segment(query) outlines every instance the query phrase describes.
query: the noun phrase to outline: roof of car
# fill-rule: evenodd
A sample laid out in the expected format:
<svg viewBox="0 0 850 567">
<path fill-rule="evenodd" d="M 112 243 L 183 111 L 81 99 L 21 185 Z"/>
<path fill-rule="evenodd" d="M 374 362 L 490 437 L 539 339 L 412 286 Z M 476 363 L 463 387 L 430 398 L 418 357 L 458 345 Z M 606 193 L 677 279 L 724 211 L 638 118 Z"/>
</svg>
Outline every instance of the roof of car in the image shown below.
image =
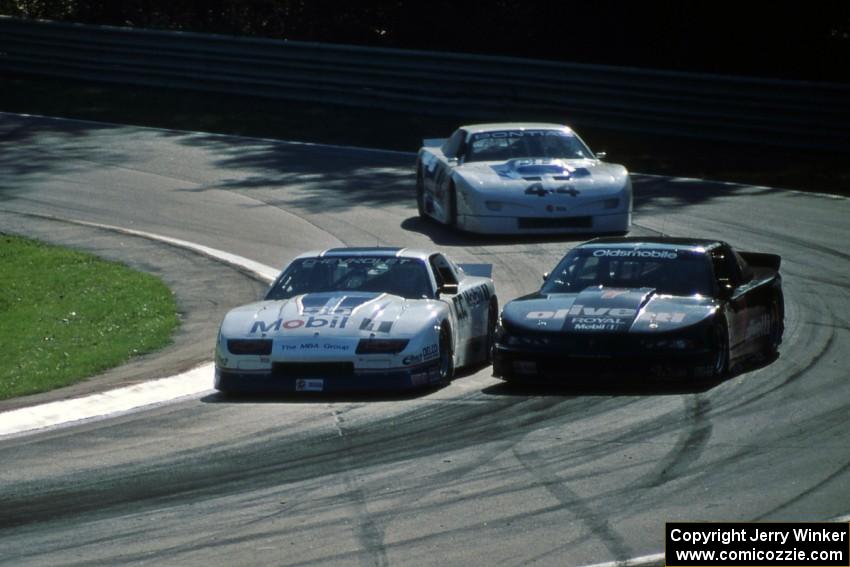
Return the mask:
<svg viewBox="0 0 850 567">
<path fill-rule="evenodd" d="M 526 129 L 533 130 L 545 130 L 547 129 L 572 131 L 570 127 L 561 124 L 553 123 L 523 122 L 506 122 L 502 123 L 494 123 L 474 124 L 461 126 L 460 128 L 471 134 L 490 131 L 507 130 L 522 130 Z"/>
<path fill-rule="evenodd" d="M 682 250 L 689 250 L 695 252 L 706 251 L 724 244 L 721 240 L 660 236 L 654 237 L 642 236 L 640 237 L 609 237 L 597 238 L 581 245 L 581 247 L 613 247 L 635 249 L 646 247 Z"/>
<path fill-rule="evenodd" d="M 354 256 L 389 257 L 395 257 L 414 258 L 423 260 L 427 260 L 433 252 L 401 247 L 341 247 L 328 249 L 321 251 L 311 251 L 298 255 L 297 258 L 325 257 L 349 257 Z"/>
</svg>

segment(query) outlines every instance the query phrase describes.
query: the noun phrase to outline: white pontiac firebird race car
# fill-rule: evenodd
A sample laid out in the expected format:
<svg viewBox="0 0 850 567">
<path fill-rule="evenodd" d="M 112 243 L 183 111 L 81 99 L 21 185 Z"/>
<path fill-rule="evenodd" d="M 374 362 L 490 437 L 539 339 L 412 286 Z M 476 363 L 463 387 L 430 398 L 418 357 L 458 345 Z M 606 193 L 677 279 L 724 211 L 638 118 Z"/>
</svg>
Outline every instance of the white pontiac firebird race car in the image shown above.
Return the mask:
<svg viewBox="0 0 850 567">
<path fill-rule="evenodd" d="M 604 154 L 595 155 L 568 126 L 544 123 L 496 123 L 462 126 L 447 139 L 425 139 L 417 157 L 417 202 L 419 215 L 470 232 L 495 234 L 590 233 L 627 232 L 631 224 L 632 202 L 632 185 L 626 167 L 601 161 Z"/>
<path fill-rule="evenodd" d="M 224 318 L 217 341 L 215 360 L 215 388 L 223 392 L 246 392 L 346 391 L 413 388 L 450 382 L 455 368 L 489 359 L 499 310 L 489 264 L 458 266 L 441 253 L 397 248 L 339 248 L 299 255 L 286 267 L 267 292 L 264 300 L 231 310 Z"/>
</svg>

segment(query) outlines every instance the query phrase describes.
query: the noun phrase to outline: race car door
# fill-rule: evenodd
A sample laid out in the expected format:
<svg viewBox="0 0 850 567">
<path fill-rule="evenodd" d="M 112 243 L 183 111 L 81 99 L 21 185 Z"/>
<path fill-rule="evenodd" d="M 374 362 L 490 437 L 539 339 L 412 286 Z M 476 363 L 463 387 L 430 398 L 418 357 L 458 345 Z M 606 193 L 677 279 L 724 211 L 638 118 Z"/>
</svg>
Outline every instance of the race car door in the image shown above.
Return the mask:
<svg viewBox="0 0 850 567">
<path fill-rule="evenodd" d="M 439 289 L 444 290 L 440 295 L 440 299 L 446 302 L 449 306 L 455 338 L 454 348 L 457 355 L 457 365 L 461 366 L 481 356 L 482 343 L 486 343 L 487 324 L 490 290 L 486 285 L 469 285 L 468 278 L 461 277 L 453 264 L 441 254 L 435 253 L 429 259 Z"/>
<path fill-rule="evenodd" d="M 432 214 L 443 223 L 449 222 L 451 214 L 450 209 L 451 205 L 449 188 L 453 169 L 459 162 L 466 136 L 466 132 L 458 129 L 445 143 L 441 148 L 442 159 L 436 159 L 430 164 L 426 164 L 424 175 L 424 187 L 426 195 L 426 204 L 429 200 L 427 193 L 431 193 Z"/>
</svg>

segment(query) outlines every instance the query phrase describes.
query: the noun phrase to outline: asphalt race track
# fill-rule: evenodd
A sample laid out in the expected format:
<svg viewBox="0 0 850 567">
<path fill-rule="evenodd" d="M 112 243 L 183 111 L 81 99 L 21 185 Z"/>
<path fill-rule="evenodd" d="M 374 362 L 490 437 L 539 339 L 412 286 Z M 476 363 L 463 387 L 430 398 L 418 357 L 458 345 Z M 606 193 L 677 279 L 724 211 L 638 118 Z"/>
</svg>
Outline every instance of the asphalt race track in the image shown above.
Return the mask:
<svg viewBox="0 0 850 567">
<path fill-rule="evenodd" d="M 623 384 L 548 392 L 507 390 L 486 368 L 466 373 L 442 390 L 397 398 L 224 400 L 212 392 L 108 419 L 0 440 L 0 565 L 108 565 L 121 564 L 216 565 L 265 564 L 402 565 L 585 565 L 661 553 L 665 521 L 820 521 L 850 514 L 850 201 L 819 195 L 709 182 L 636 175 L 635 233 L 723 238 L 739 248 L 781 254 L 787 306 L 786 335 L 778 360 L 704 389 Z M 187 240 L 279 267 L 300 251 L 330 246 L 386 244 L 442 248 L 460 262 L 491 262 L 501 303 L 537 287 L 541 276 L 578 240 L 482 238 L 456 234 L 415 218 L 412 155 L 26 117 L 0 114 L 0 211 L 8 218 L 34 213 L 121 226 Z"/>
</svg>

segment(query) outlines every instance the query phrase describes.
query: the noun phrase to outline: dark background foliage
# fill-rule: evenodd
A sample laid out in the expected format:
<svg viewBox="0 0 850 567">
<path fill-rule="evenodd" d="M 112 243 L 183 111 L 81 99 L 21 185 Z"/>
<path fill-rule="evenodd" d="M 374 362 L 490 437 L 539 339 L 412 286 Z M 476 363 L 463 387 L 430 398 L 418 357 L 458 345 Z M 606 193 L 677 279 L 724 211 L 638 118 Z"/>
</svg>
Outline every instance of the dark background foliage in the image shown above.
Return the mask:
<svg viewBox="0 0 850 567">
<path fill-rule="evenodd" d="M 356 2 L 337 0 L 212 0 L 204 2 L 185 0 L 0 0 L 0 14 L 85 23 L 142 27 L 401 48 L 483 53 L 593 63 L 810 80 L 850 82 L 850 1 L 776 2 L 739 0 L 735 2 L 699 0 L 580 0 L 541 1 L 519 0 L 470 1 L 446 0 L 365 0 Z"/>
</svg>

